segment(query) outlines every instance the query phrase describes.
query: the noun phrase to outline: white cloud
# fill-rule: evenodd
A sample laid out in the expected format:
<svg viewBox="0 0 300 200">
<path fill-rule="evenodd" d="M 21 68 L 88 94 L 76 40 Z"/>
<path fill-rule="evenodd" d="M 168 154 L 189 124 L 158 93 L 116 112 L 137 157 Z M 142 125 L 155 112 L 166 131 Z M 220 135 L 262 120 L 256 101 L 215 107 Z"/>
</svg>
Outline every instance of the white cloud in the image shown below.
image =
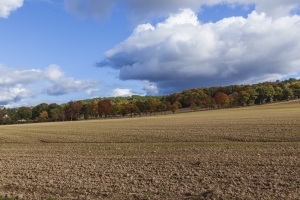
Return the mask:
<svg viewBox="0 0 300 200">
<path fill-rule="evenodd" d="M 23 3 L 24 0 L 0 0 L 0 17 L 5 18 L 7 18 L 10 14 L 13 11 L 21 7 L 22 7 Z"/>
<path fill-rule="evenodd" d="M 146 80 L 143 80 L 142 83 L 144 87 L 144 89 L 147 93 L 147 95 L 157 95 L 158 93 L 158 89 L 155 83 L 152 83 Z"/>
<path fill-rule="evenodd" d="M 94 88 L 90 88 L 85 91 L 87 95 L 88 94 L 90 96 L 97 94 L 100 90 L 101 89 Z"/>
<path fill-rule="evenodd" d="M 58 65 L 53 64 L 46 68 L 46 70 L 44 72 L 44 76 L 48 79 L 55 82 L 61 80 L 59 79 L 63 78 L 64 74 L 63 73 Z"/>
<path fill-rule="evenodd" d="M 88 80 L 74 80 L 73 78 L 69 77 L 67 77 L 59 80 L 48 86 L 47 90 L 47 94 L 52 95 L 62 95 L 74 92 L 85 90 L 91 87 L 93 87 L 98 84 L 97 83 L 96 81 Z"/>
<path fill-rule="evenodd" d="M 247 18 L 239 17 L 234 17 L 226 18 L 215 23 L 209 23 L 203 24 L 197 20 L 193 11 L 189 9 L 185 9 L 180 12 L 172 15 L 164 21 L 153 26 L 149 24 L 139 25 L 130 37 L 110 50 L 106 52 L 106 59 L 99 64 L 99 66 L 109 66 L 120 70 L 120 79 L 125 80 L 147 80 L 157 86 L 160 93 L 172 92 L 192 87 L 198 87 L 212 85 L 217 85 L 232 84 L 267 80 L 271 77 L 279 78 L 296 72 L 300 70 L 300 60 L 299 56 L 300 48 L 300 16 L 298 15 L 272 18 L 263 13 L 258 13 L 254 10 Z"/>
<path fill-rule="evenodd" d="M 90 89 L 95 93 L 96 89 L 91 89 L 98 85 L 98 82 L 93 80 L 76 80 L 71 77 L 65 77 L 64 74 L 58 65 L 51 65 L 44 70 L 36 69 L 19 69 L 9 68 L 4 66 L 0 64 L 0 105 L 12 105 L 16 102 L 19 102 L 26 98 L 33 98 L 39 95 L 47 93 L 49 95 L 61 95 L 68 94 L 74 92 L 84 91 Z"/>
<path fill-rule="evenodd" d="M 10 103 L 8 102 L 13 102 L 18 101 L 24 98 L 33 97 L 39 94 L 38 92 L 34 92 L 27 89 L 24 85 L 20 84 L 16 84 L 16 85 L 9 87 L 0 87 L 0 105 Z"/>
<path fill-rule="evenodd" d="M 123 89 L 117 88 L 115 89 L 110 92 L 110 96 L 115 97 L 126 97 L 134 95 L 140 95 L 140 94 L 135 92 L 130 89 Z"/>
</svg>

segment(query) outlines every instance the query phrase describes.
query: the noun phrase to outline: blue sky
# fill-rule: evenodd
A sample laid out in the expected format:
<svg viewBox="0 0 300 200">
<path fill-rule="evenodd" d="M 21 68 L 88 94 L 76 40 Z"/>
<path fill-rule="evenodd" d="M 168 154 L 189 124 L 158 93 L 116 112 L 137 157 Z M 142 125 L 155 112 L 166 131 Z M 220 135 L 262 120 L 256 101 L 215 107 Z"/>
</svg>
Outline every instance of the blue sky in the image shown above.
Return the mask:
<svg viewBox="0 0 300 200">
<path fill-rule="evenodd" d="M 128 96 L 133 94 L 148 95 L 166 94 L 190 88 L 272 81 L 289 77 L 297 77 L 300 70 L 300 27 L 299 4 L 297 0 L 280 0 L 270 2 L 266 0 L 210 0 L 206 1 L 196 0 L 187 1 L 171 0 L 123 0 L 1 0 L 0 8 L 0 105 L 11 107 L 26 106 L 33 106 L 43 102 L 48 103 L 62 103 L 74 100 L 111 96 Z"/>
</svg>

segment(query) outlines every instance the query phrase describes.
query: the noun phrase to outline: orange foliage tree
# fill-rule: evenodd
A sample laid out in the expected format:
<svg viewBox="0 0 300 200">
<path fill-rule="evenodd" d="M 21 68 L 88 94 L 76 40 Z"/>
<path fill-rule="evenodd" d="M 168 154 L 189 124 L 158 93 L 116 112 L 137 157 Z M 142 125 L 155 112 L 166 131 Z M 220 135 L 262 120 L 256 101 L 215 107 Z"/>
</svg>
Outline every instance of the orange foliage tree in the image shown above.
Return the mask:
<svg viewBox="0 0 300 200">
<path fill-rule="evenodd" d="M 216 104 L 220 105 L 222 108 L 225 104 L 226 106 L 229 102 L 229 98 L 226 94 L 222 92 L 218 92 L 218 94 L 217 92 L 214 98 L 216 103 Z"/>
<path fill-rule="evenodd" d="M 154 100 L 150 100 L 148 101 L 150 106 L 149 113 L 150 111 L 150 117 L 151 115 L 151 114 L 155 112 L 156 110 L 156 102 Z"/>
<path fill-rule="evenodd" d="M 175 101 L 171 106 L 171 110 L 174 114 L 178 109 L 178 105 Z"/>
<path fill-rule="evenodd" d="M 132 114 L 138 110 L 138 108 L 135 104 L 129 103 L 125 105 L 125 107 L 126 113 L 130 113 L 131 117 L 134 115 Z"/>
<path fill-rule="evenodd" d="M 48 112 L 46 111 L 42 111 L 39 115 L 39 119 L 43 122 L 48 118 Z"/>
<path fill-rule="evenodd" d="M 74 112 L 77 116 L 77 120 L 81 119 L 80 118 L 80 114 L 83 107 L 83 103 L 81 101 L 78 101 L 74 102 L 73 106 Z"/>
<path fill-rule="evenodd" d="M 96 118 L 98 114 L 98 107 L 97 103 L 91 102 L 89 103 L 88 104 L 88 108 L 89 114 L 92 118 Z"/>
<path fill-rule="evenodd" d="M 100 100 L 98 103 L 98 110 L 99 116 L 100 116 L 104 115 L 105 117 L 106 119 L 107 117 L 111 112 L 112 106 L 112 105 L 110 101 L 108 100 Z"/>
<path fill-rule="evenodd" d="M 73 120 L 74 112 L 74 101 L 73 103 L 72 101 L 68 103 L 65 108 L 65 112 L 66 116 L 70 117 L 71 121 Z"/>
</svg>

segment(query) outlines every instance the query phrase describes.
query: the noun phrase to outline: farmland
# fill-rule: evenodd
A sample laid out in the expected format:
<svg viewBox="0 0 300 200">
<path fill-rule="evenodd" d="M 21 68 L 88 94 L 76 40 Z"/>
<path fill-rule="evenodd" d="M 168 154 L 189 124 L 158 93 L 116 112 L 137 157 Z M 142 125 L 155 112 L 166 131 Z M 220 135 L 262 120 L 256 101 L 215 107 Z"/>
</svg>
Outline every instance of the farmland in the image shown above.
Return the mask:
<svg viewBox="0 0 300 200">
<path fill-rule="evenodd" d="M 9 198 L 26 199 L 45 199 L 49 198 L 60 199 L 214 199 L 300 199 L 300 101 L 289 102 L 240 108 L 205 111 L 142 117 L 66 122 L 46 123 L 0 126 L 0 196 Z"/>
</svg>

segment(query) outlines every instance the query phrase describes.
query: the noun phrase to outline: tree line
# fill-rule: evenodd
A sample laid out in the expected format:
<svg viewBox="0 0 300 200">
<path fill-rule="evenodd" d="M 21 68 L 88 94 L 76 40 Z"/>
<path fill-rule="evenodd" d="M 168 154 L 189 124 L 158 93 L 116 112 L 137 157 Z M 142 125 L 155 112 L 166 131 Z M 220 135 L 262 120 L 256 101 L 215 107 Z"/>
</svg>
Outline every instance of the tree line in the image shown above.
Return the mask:
<svg viewBox="0 0 300 200">
<path fill-rule="evenodd" d="M 255 105 L 295 99 L 300 97 L 300 80 L 291 78 L 285 81 L 267 82 L 249 85 L 235 85 L 190 89 L 164 96 L 142 96 L 134 95 L 130 97 L 120 97 L 98 98 L 76 101 L 71 101 L 65 104 L 59 105 L 55 103 L 50 104 L 42 103 L 33 107 L 8 108 L 0 107 L 0 124 L 9 124 L 35 122 L 56 121 L 68 121 L 84 119 L 91 119 L 113 117 L 121 117 L 127 115 L 131 117 L 135 116 L 150 115 L 157 113 L 165 113 L 170 110 L 174 113 L 180 108 L 189 108 L 194 111 L 201 109 L 212 109 Z"/>
</svg>

